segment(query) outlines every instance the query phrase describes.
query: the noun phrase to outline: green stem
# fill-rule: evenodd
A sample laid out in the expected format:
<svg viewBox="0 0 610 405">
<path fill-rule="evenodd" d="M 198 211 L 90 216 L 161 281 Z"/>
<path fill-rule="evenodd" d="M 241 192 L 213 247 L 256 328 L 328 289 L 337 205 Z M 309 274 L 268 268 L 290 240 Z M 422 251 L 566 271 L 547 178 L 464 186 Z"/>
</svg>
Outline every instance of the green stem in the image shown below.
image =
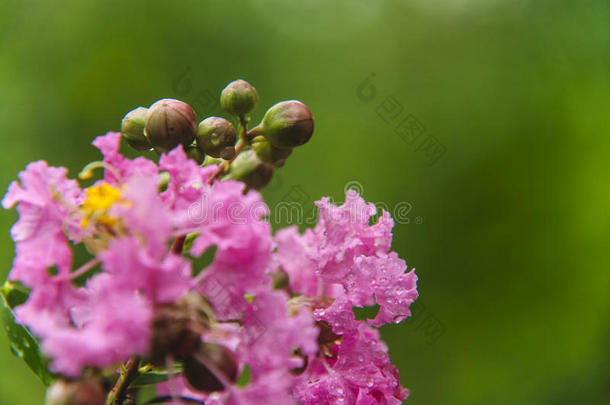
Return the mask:
<svg viewBox="0 0 610 405">
<path fill-rule="evenodd" d="M 109 405 L 122 405 L 125 399 L 129 386 L 138 375 L 139 373 L 140 358 L 136 356 L 132 356 L 125 365 L 125 372 L 122 371 L 120 376 L 112 390 L 109 393 L 106 404 Z"/>
</svg>

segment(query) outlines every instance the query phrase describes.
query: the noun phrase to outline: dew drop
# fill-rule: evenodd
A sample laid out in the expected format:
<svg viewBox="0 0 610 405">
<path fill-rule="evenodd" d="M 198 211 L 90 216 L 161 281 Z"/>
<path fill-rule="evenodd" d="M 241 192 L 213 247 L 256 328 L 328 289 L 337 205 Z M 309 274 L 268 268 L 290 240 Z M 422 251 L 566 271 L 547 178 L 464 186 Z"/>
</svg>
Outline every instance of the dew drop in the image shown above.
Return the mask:
<svg viewBox="0 0 610 405">
<path fill-rule="evenodd" d="M 393 323 L 399 323 L 403 321 L 408 317 L 404 315 L 398 315 L 393 317 Z"/>
</svg>

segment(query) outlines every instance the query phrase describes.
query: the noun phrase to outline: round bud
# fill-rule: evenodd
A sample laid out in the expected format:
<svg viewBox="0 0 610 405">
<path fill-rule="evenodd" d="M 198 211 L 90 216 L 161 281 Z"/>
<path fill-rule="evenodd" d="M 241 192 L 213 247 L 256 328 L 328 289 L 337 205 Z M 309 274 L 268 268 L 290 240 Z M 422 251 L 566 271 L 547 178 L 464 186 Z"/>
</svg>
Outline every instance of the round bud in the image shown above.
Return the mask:
<svg viewBox="0 0 610 405">
<path fill-rule="evenodd" d="M 201 342 L 201 333 L 207 327 L 209 320 L 205 312 L 206 305 L 203 297 L 197 294 L 190 294 L 177 303 L 156 305 L 152 324 L 153 330 L 151 349 L 148 360 L 155 365 L 164 365 L 168 354 L 179 360 L 186 358 L 199 349 Z"/>
<path fill-rule="evenodd" d="M 45 405 L 104 405 L 106 401 L 106 394 L 99 383 L 90 380 L 76 381 L 70 381 L 58 380 L 51 385 L 47 390 L 46 394 Z"/>
<path fill-rule="evenodd" d="M 291 100 L 278 103 L 271 107 L 266 113 L 261 124 L 251 131 L 251 135 L 261 134 L 274 146 L 280 148 L 293 148 L 304 144 L 311 138 L 314 128 L 314 122 L 309 108 L 304 104 L 295 100 Z"/>
<path fill-rule="evenodd" d="M 196 121 L 195 114 L 192 108 L 187 104 L 178 100 L 170 99 L 163 99 L 156 102 L 150 106 L 145 126 L 145 132 L 152 146 L 161 153 L 169 151 L 181 144 L 187 147 L 194 140 Z"/>
<path fill-rule="evenodd" d="M 273 174 L 273 167 L 270 163 L 264 162 L 259 158 L 254 150 L 250 149 L 240 153 L 230 166 L 229 173 L 223 178 L 241 181 L 245 183 L 249 189 L 254 189 L 259 190 L 266 186 L 271 181 Z"/>
<path fill-rule="evenodd" d="M 238 369 L 235 354 L 225 346 L 214 343 L 203 343 L 198 353 L 186 359 L 184 362 L 183 374 L 188 384 L 195 390 L 206 392 L 221 391 L 225 388 L 222 382 L 217 378 L 217 374 L 221 373 L 224 378 L 231 382 L 235 382 L 238 376 L 237 373 Z"/>
<path fill-rule="evenodd" d="M 247 82 L 240 79 L 230 83 L 222 90 L 220 100 L 223 110 L 232 115 L 241 116 L 254 110 L 258 106 L 259 97 L 256 89 Z"/>
<path fill-rule="evenodd" d="M 202 153 L 195 144 L 191 144 L 186 150 L 186 155 L 191 159 L 195 161 L 199 164 L 201 165 L 203 162 L 205 158 L 205 154 Z"/>
<path fill-rule="evenodd" d="M 258 142 L 254 142 L 251 147 L 255 150 L 257 155 L 262 161 L 270 163 L 276 167 L 280 167 L 284 165 L 286 158 L 292 153 L 292 149 L 283 149 L 275 147 L 265 140 Z"/>
<path fill-rule="evenodd" d="M 199 124 L 196 133 L 196 142 L 198 147 L 201 152 L 216 158 L 230 159 L 234 157 L 235 153 L 236 131 L 233 125 L 226 119 L 219 117 L 208 117 Z"/>
<path fill-rule="evenodd" d="M 132 147 L 137 150 L 149 150 L 152 146 L 144 133 L 144 129 L 148 113 L 148 109 L 143 107 L 139 107 L 127 113 L 122 120 L 121 125 L 121 134 L 123 139 Z"/>
</svg>

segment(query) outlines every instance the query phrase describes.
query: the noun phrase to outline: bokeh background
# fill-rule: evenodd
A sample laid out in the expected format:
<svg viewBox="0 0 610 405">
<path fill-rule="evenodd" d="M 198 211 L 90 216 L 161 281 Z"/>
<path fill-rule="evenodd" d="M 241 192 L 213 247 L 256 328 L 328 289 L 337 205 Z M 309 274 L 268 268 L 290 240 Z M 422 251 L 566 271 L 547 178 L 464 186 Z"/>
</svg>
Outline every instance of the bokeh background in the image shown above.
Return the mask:
<svg viewBox="0 0 610 405">
<path fill-rule="evenodd" d="M 0 6 L 0 187 L 3 191 L 29 161 L 40 159 L 69 167 L 72 175 L 98 155 L 90 143 L 94 136 L 118 129 L 123 114 L 139 105 L 147 106 L 163 96 L 192 102 L 200 118 L 218 113 L 215 103 L 221 89 L 234 78 L 245 78 L 258 89 L 261 99 L 255 121 L 276 101 L 295 98 L 308 103 L 316 118 L 316 131 L 310 143 L 295 152 L 263 195 L 271 205 L 298 195 L 306 205 L 326 194 L 341 202 L 346 183 L 358 187 L 367 200 L 384 204 L 402 217 L 394 232 L 394 248 L 418 271 L 421 297 L 413 319 L 383 330 L 404 385 L 412 390 L 408 405 L 610 404 L 610 208 L 610 47 L 610 9 L 607 1 L 537 0 L 432 0 L 85 1 L 3 0 Z M 19 360 L 10 354 L 4 334 L 0 338 L 0 405 L 40 405 L 45 391 Z M 8 231 L 17 214 L 5 211 L 0 214 L 0 277 L 9 271 L 14 253 Z"/>
</svg>

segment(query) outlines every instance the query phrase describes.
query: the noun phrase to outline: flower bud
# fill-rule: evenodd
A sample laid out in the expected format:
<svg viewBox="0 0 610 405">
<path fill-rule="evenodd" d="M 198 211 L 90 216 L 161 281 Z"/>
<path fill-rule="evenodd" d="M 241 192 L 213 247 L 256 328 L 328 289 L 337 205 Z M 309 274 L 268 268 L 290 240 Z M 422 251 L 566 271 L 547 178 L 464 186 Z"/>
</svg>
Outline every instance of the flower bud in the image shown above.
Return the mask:
<svg viewBox="0 0 610 405">
<path fill-rule="evenodd" d="M 275 167 L 279 167 L 283 166 L 287 157 L 292 153 L 292 149 L 283 149 L 275 147 L 265 140 L 261 141 L 252 143 L 252 147 L 256 152 L 257 155 L 262 161 L 270 163 Z"/>
<path fill-rule="evenodd" d="M 217 376 L 220 372 L 224 379 L 230 382 L 236 382 L 238 375 L 237 373 L 238 369 L 235 354 L 225 346 L 214 343 L 203 343 L 198 353 L 188 358 L 184 362 L 183 374 L 188 384 L 195 390 L 206 392 L 221 391 L 225 388 L 222 382 Z"/>
<path fill-rule="evenodd" d="M 45 405 L 105 405 L 106 394 L 99 383 L 90 380 L 72 381 L 58 380 L 51 385 L 47 390 L 46 394 Z"/>
<path fill-rule="evenodd" d="M 247 82 L 240 79 L 230 83 L 222 90 L 220 100 L 223 110 L 232 115 L 241 116 L 254 110 L 258 106 L 259 97 L 256 89 Z"/>
<path fill-rule="evenodd" d="M 251 131 L 251 136 L 261 134 L 274 146 L 280 148 L 293 148 L 304 144 L 311 138 L 314 128 L 314 122 L 309 108 L 304 104 L 295 100 L 291 100 L 278 103 L 271 107 L 266 113 L 261 123 Z"/>
<path fill-rule="evenodd" d="M 198 147 L 201 152 L 216 158 L 232 159 L 235 154 L 236 131 L 232 124 L 226 119 L 218 117 L 208 117 L 199 124 L 196 133 L 196 142 Z"/>
<path fill-rule="evenodd" d="M 156 365 L 164 365 L 168 354 L 179 360 L 186 358 L 199 349 L 201 342 L 201 334 L 210 322 L 205 310 L 208 306 L 204 298 L 197 294 L 190 294 L 177 303 L 159 305 L 155 307 L 153 322 L 153 336 L 149 358 L 150 362 Z"/>
<path fill-rule="evenodd" d="M 152 146 L 144 133 L 144 129 L 148 113 L 148 109 L 143 107 L 139 107 L 127 113 L 122 120 L 121 125 L 121 134 L 123 139 L 132 147 L 137 150 L 149 150 Z"/>
<path fill-rule="evenodd" d="M 191 159 L 195 161 L 199 164 L 201 165 L 203 162 L 205 158 L 205 154 L 203 154 L 195 144 L 191 144 L 186 150 L 186 155 Z"/>
<path fill-rule="evenodd" d="M 229 173 L 223 178 L 241 181 L 245 183 L 249 189 L 254 189 L 259 190 L 266 186 L 271 181 L 273 174 L 273 166 L 267 162 L 263 162 L 257 155 L 255 151 L 250 149 L 240 153 L 230 166 Z"/>
<path fill-rule="evenodd" d="M 181 144 L 187 147 L 194 140 L 196 121 L 195 114 L 192 108 L 187 104 L 178 100 L 170 99 L 163 99 L 156 102 L 150 106 L 145 126 L 145 133 L 153 147 L 161 153 L 169 151 Z"/>
</svg>

